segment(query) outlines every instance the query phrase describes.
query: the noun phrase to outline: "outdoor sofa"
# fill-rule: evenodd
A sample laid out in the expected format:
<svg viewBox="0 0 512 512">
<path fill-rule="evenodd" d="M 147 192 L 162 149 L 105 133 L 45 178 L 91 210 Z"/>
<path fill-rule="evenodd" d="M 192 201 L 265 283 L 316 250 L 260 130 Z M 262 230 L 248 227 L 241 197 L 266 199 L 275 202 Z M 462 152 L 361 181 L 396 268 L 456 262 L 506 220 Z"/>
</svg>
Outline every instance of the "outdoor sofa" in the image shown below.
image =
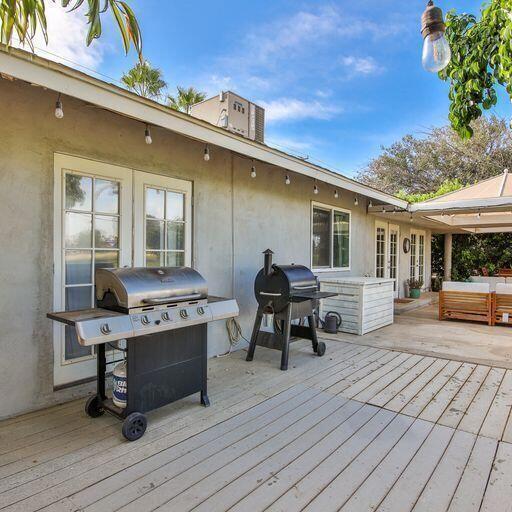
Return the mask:
<svg viewBox="0 0 512 512">
<path fill-rule="evenodd" d="M 512 325 L 512 284 L 510 283 L 504 284 L 499 282 L 496 286 L 496 291 L 493 295 L 493 323 Z"/>
<path fill-rule="evenodd" d="M 484 322 L 490 325 L 494 325 L 493 310 L 493 297 L 494 293 L 490 291 L 490 283 L 461 282 L 445 281 L 439 294 L 439 320 L 454 319 Z"/>
</svg>

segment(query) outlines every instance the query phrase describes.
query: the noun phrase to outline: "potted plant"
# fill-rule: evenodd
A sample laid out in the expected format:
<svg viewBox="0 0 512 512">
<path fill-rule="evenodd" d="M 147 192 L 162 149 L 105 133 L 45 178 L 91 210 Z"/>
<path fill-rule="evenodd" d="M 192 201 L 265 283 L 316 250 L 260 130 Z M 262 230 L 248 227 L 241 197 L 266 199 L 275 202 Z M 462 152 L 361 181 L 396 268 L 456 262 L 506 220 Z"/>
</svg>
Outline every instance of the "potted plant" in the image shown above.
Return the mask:
<svg viewBox="0 0 512 512">
<path fill-rule="evenodd" d="M 409 297 L 415 299 L 420 298 L 421 290 L 423 286 L 423 279 L 409 278 L 407 281 L 408 286 L 409 290 Z"/>
</svg>

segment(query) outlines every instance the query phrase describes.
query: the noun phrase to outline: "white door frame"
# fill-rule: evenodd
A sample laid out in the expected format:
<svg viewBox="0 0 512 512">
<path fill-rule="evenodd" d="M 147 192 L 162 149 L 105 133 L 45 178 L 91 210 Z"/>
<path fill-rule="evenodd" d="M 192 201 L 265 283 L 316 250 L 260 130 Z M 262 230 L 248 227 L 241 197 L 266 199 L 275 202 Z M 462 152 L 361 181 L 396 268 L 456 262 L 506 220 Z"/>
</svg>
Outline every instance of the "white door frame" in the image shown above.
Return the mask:
<svg viewBox="0 0 512 512">
<path fill-rule="evenodd" d="M 388 223 L 386 222 L 375 220 L 374 239 L 374 268 L 375 276 L 377 276 L 377 234 L 379 228 L 384 229 L 384 266 L 383 270 L 384 274 L 383 277 L 389 277 L 389 269 L 387 263 L 388 259 L 389 241 L 388 239 L 389 237 Z"/>
<path fill-rule="evenodd" d="M 411 235 L 414 234 L 416 235 L 416 250 L 414 267 L 415 269 L 415 278 L 419 277 L 419 267 L 420 255 L 419 248 L 420 246 L 419 241 L 419 237 L 423 235 L 423 279 L 424 281 L 422 290 L 426 288 L 426 258 L 425 260 L 426 252 L 426 231 L 422 230 L 415 229 L 411 229 Z M 410 274 L 411 265 L 409 260 L 409 273 L 410 277 L 412 277 Z"/>
<path fill-rule="evenodd" d="M 394 230 L 397 234 L 396 249 L 396 275 L 395 279 L 394 292 L 395 298 L 399 298 L 399 287 L 400 265 L 400 226 L 396 224 L 391 224 L 391 222 L 388 226 L 388 245 L 387 266 L 388 270 L 387 273 L 387 277 L 391 277 L 391 235 Z"/>
<path fill-rule="evenodd" d="M 83 158 L 62 154 L 54 153 L 54 274 L 53 307 L 55 311 L 63 311 L 65 307 L 65 293 L 64 289 L 65 279 L 64 248 L 63 238 L 64 232 L 64 207 L 63 203 L 65 182 L 64 177 L 67 172 L 119 181 L 120 185 L 120 193 L 119 262 L 121 266 L 130 266 L 132 257 L 132 173 L 131 169 Z M 94 354 L 67 361 L 64 358 L 65 343 L 64 326 L 53 321 L 54 371 L 54 387 L 89 378 L 96 374 L 96 363 Z"/>
</svg>

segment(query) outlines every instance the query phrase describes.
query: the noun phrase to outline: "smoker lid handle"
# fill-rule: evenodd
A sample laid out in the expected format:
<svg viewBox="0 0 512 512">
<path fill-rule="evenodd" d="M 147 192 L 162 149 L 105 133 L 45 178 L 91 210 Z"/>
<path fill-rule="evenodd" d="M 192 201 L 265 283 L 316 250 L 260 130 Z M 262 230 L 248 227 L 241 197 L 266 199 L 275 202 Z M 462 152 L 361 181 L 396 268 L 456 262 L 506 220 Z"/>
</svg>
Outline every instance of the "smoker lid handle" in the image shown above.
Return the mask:
<svg viewBox="0 0 512 512">
<path fill-rule="evenodd" d="M 308 285 L 298 286 L 294 286 L 293 289 L 297 290 L 301 290 L 312 289 L 312 288 L 316 289 L 317 287 L 317 285 L 315 284 L 313 285 Z"/>
<path fill-rule="evenodd" d="M 195 293 L 197 294 L 192 294 L 180 296 L 174 296 L 159 298 L 151 298 L 143 299 L 142 302 L 148 304 L 159 304 L 171 302 L 178 302 L 188 300 L 194 300 L 203 298 L 201 293 Z"/>
<path fill-rule="evenodd" d="M 260 291 L 259 294 L 263 296 L 280 297 L 282 295 L 281 293 L 277 293 L 265 292 Z"/>
</svg>

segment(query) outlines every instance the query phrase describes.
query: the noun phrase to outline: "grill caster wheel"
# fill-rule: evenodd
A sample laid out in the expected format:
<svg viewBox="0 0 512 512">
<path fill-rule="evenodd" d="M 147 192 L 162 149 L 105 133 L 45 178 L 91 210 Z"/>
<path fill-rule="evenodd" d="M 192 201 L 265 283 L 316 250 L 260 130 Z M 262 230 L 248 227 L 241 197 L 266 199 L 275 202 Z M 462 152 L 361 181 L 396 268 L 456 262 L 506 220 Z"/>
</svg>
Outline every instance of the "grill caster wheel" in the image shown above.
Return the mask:
<svg viewBox="0 0 512 512">
<path fill-rule="evenodd" d="M 317 355 L 320 357 L 324 355 L 326 351 L 326 346 L 324 342 L 318 342 L 317 351 Z"/>
<path fill-rule="evenodd" d="M 146 417 L 142 413 L 135 412 L 128 415 L 124 421 L 122 427 L 122 433 L 125 438 L 129 441 L 133 441 L 137 440 L 143 436 L 147 427 L 147 421 Z"/>
<path fill-rule="evenodd" d="M 89 397 L 86 403 L 85 407 L 85 411 L 88 416 L 95 418 L 102 416 L 105 412 L 102 406 L 101 399 L 97 394 L 93 396 Z"/>
</svg>

